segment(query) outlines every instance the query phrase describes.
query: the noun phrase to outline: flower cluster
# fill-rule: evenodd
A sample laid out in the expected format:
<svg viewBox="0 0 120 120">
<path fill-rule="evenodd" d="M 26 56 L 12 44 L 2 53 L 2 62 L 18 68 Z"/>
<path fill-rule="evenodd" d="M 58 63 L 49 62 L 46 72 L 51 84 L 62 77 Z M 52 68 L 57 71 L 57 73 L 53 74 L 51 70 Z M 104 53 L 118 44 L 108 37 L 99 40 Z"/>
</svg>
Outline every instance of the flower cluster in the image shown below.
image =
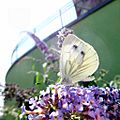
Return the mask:
<svg viewBox="0 0 120 120">
<path fill-rule="evenodd" d="M 57 43 L 59 48 L 63 47 L 62 46 L 63 40 L 64 42 L 65 37 L 67 37 L 67 35 L 72 34 L 73 34 L 73 30 L 66 28 L 61 29 L 58 33 L 57 38 L 58 36 L 58 42 Z"/>
<path fill-rule="evenodd" d="M 19 88 L 20 87 L 16 84 L 5 84 L 7 85 L 3 86 L 4 90 L 2 93 L 3 97 L 4 95 L 6 100 L 8 99 L 12 99 L 16 94 L 16 92 Z"/>
<path fill-rule="evenodd" d="M 22 113 L 20 116 L 21 119 L 24 115 L 27 115 L 28 120 L 67 120 L 65 119 L 72 120 L 83 120 L 81 119 L 88 120 L 116 120 L 120 119 L 120 103 L 119 105 L 120 99 L 120 91 L 119 89 L 106 87 L 107 88 L 101 88 L 93 86 L 86 88 L 88 87 L 82 87 L 78 86 L 74 87 L 73 86 L 55 85 L 50 85 L 47 89 L 46 91 L 41 91 L 39 96 L 35 97 L 36 98 L 31 98 L 22 105 Z"/>
<path fill-rule="evenodd" d="M 2 94 L 5 98 L 5 101 L 15 99 L 18 107 L 21 107 L 22 103 L 27 99 L 34 95 L 37 91 L 33 88 L 29 88 L 24 90 L 23 89 L 19 89 L 21 88 L 16 84 L 6 84 L 4 87 L 4 92 L 3 90 Z"/>
<path fill-rule="evenodd" d="M 48 45 L 43 41 L 38 38 L 40 37 L 37 37 L 34 33 L 28 32 L 26 33 L 35 41 L 36 45 L 40 50 L 41 51 L 42 51 L 45 56 L 45 59 L 49 61 L 54 61 L 58 60 L 58 57 L 56 56 L 51 52 L 50 51 Z"/>
</svg>

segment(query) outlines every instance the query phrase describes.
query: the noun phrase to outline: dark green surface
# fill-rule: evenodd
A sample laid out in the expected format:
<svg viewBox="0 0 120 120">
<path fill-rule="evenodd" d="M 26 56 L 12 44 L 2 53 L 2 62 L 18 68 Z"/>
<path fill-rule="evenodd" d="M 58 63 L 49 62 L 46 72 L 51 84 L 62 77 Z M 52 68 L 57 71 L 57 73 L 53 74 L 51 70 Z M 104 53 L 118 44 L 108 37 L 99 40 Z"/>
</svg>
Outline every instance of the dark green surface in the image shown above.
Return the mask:
<svg viewBox="0 0 120 120">
<path fill-rule="evenodd" d="M 120 0 L 117 0 L 113 2 L 106 6 L 94 13 L 89 16 L 85 19 L 71 27 L 75 30 L 76 35 L 82 38 L 89 43 L 94 46 L 97 51 L 100 58 L 100 68 L 104 68 L 108 70 L 109 70 L 109 74 L 107 76 L 107 80 L 109 80 L 113 78 L 116 74 L 120 74 Z"/>
<path fill-rule="evenodd" d="M 35 62 L 31 59 L 27 58 L 29 57 L 32 57 L 40 60 L 40 61 L 36 63 L 38 64 L 35 64 L 36 71 L 37 70 L 41 70 L 41 64 L 43 60 L 43 56 L 42 55 L 38 49 L 34 49 L 34 50 L 30 52 L 27 56 L 24 57 L 14 64 L 8 73 L 7 77 L 6 78 L 7 83 L 16 83 L 20 85 L 20 87 L 25 88 L 33 87 L 33 83 L 35 74 L 31 73 L 32 74 L 28 74 L 28 72 L 32 71 L 32 66 Z"/>
<path fill-rule="evenodd" d="M 71 27 L 75 32 L 76 35 L 82 38 L 89 43 L 94 46 L 98 53 L 100 58 L 100 68 L 103 68 L 109 70 L 109 73 L 106 78 L 107 80 L 111 80 L 116 74 L 120 74 L 120 30 L 120 0 L 115 0 L 117 1 L 112 2 L 106 6 L 98 10 L 94 13 L 72 26 Z M 27 74 L 27 72 L 31 70 L 32 62 L 31 60 L 24 60 L 22 59 L 13 66 L 8 73 L 6 77 L 7 84 L 8 83 L 16 83 L 20 85 L 21 87 L 25 88 L 33 86 L 33 83 L 34 75 Z M 42 58 L 38 49 L 35 49 L 26 56 L 32 56 L 36 58 Z M 37 66 L 36 64 L 38 71 L 40 68 L 40 64 L 39 64 Z M 55 40 L 54 39 L 56 40 L 56 37 L 51 39 Z"/>
</svg>

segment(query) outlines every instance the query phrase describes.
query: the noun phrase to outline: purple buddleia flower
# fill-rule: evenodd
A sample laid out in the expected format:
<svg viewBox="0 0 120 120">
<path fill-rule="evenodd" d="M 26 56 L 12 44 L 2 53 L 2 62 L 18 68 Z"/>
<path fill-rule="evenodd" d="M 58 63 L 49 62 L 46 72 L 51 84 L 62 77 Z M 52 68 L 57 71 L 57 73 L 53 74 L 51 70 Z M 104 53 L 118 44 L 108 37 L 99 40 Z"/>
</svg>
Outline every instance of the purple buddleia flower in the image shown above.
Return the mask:
<svg viewBox="0 0 120 120">
<path fill-rule="evenodd" d="M 49 116 L 49 120 L 65 120 L 63 119 L 63 115 L 61 111 L 62 110 L 57 109 L 57 110 L 52 112 Z"/>
<path fill-rule="evenodd" d="M 29 120 L 35 120 L 36 116 L 36 115 L 29 114 L 28 117 Z"/>
<path fill-rule="evenodd" d="M 38 48 L 44 53 L 48 53 L 48 48 L 47 44 L 43 41 L 40 40 L 34 33 L 28 32 L 27 33 L 35 42 Z"/>
<path fill-rule="evenodd" d="M 73 30 L 66 28 L 62 28 L 60 32 L 59 30 L 57 37 L 58 37 L 58 42 L 57 43 L 59 48 L 61 48 L 64 40 L 66 36 L 67 37 L 69 34 L 73 34 Z"/>
<path fill-rule="evenodd" d="M 23 104 L 21 108 L 22 110 L 22 112 L 19 116 L 20 119 L 22 119 L 22 118 L 25 114 L 25 105 Z"/>
<path fill-rule="evenodd" d="M 72 119 L 78 117 L 78 118 L 82 118 L 90 120 L 109 120 L 111 119 L 116 120 L 120 118 L 119 114 L 120 112 L 120 106 L 119 102 L 120 96 L 120 91 L 119 89 L 111 88 L 101 88 L 93 86 L 86 88 L 88 87 L 78 87 L 66 86 L 58 84 L 59 85 L 52 85 L 51 87 L 49 86 L 46 91 L 41 91 L 40 94 L 39 98 L 37 101 L 37 103 L 34 98 L 29 99 L 29 103 L 31 103 L 34 107 L 36 103 L 36 105 L 37 111 L 36 109 L 32 111 L 32 115 L 30 115 L 28 119 L 30 120 L 33 118 L 31 117 L 39 118 L 39 120 L 57 120 Z M 24 109 L 22 114 L 25 114 Z M 27 113 L 31 113 L 30 111 Z M 24 105 L 23 108 L 25 108 Z"/>
<path fill-rule="evenodd" d="M 45 59 L 49 61 L 54 61 L 58 60 L 58 57 L 52 53 L 50 51 L 47 44 L 43 41 L 38 38 L 34 33 L 30 32 L 25 32 L 35 41 L 36 45 L 40 51 L 43 51 L 41 52 L 45 55 Z"/>
<path fill-rule="evenodd" d="M 36 108 L 37 102 L 35 98 L 30 98 L 29 100 L 29 104 L 30 104 L 29 108 L 32 110 Z"/>
</svg>

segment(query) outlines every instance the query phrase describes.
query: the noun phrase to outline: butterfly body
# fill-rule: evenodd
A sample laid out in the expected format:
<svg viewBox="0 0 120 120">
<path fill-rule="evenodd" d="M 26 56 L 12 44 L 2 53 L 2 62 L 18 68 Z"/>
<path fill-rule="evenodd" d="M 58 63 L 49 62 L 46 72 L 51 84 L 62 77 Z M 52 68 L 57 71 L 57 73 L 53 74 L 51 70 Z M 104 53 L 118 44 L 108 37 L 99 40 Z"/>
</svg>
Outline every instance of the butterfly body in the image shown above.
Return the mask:
<svg viewBox="0 0 120 120">
<path fill-rule="evenodd" d="M 94 48 L 89 44 L 83 41 L 83 40 L 72 34 L 69 34 L 64 40 L 63 44 L 62 45 L 60 59 L 60 70 L 62 81 L 62 83 L 67 84 L 74 84 L 79 81 L 90 81 L 94 79 L 90 77 L 97 69 L 99 64 L 99 59 L 97 54 Z"/>
</svg>

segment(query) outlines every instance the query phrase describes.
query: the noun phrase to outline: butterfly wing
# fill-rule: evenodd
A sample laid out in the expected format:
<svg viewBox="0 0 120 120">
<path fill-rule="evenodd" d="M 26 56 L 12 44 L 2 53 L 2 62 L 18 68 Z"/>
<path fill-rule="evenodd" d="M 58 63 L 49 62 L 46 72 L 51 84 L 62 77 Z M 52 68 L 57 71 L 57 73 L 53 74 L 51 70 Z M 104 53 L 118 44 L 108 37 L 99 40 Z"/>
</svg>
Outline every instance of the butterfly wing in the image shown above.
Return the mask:
<svg viewBox="0 0 120 120">
<path fill-rule="evenodd" d="M 97 54 L 94 48 L 89 44 L 85 42 L 76 36 L 72 34 L 69 34 L 65 39 L 62 46 L 61 50 L 60 63 L 60 71 L 62 79 L 72 84 L 79 81 L 91 80 L 89 79 L 84 79 L 92 75 L 97 69 L 99 65 L 99 59 Z"/>
</svg>

